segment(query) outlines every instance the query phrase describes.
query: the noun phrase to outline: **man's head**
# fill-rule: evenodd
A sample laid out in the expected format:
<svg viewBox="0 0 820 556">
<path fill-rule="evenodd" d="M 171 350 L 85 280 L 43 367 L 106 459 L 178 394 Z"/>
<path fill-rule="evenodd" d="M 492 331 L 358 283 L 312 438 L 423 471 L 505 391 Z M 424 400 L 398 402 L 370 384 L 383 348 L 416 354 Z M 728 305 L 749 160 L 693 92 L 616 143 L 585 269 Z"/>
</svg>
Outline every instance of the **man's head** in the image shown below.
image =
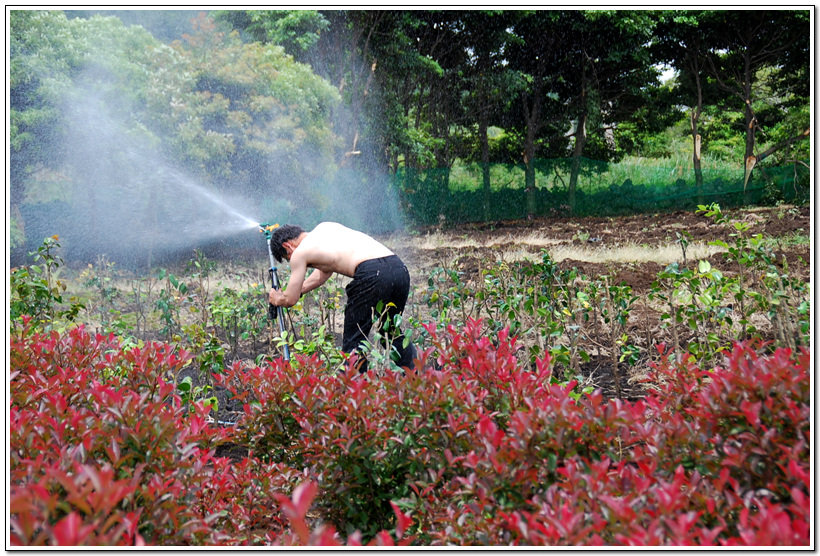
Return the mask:
<svg viewBox="0 0 820 556">
<path fill-rule="evenodd" d="M 304 229 L 297 225 L 288 225 L 290 224 L 276 228 L 271 235 L 270 248 L 272 256 L 280 263 L 287 258 L 287 251 L 283 243 L 297 239 L 301 234 L 305 232 Z"/>
</svg>

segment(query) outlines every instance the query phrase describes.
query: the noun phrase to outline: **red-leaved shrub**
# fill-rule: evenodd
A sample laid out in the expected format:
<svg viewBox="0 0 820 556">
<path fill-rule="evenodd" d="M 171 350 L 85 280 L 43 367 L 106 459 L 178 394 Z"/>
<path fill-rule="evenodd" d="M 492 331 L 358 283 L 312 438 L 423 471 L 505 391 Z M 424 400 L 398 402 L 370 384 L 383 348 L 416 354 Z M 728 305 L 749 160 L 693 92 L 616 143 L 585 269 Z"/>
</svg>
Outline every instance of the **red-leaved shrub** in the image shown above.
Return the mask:
<svg viewBox="0 0 820 556">
<path fill-rule="evenodd" d="M 214 379 L 245 406 L 236 428 L 217 428 L 207 421 L 207 408 L 182 404 L 171 378 L 191 357 L 159 342 L 124 351 L 113 336 L 95 336 L 78 327 L 64 334 L 37 332 L 26 325 L 11 338 L 10 468 L 10 535 L 13 545 L 149 544 L 294 545 L 668 545 L 807 545 L 810 541 L 810 402 L 809 353 L 781 350 L 762 356 L 763 346 L 736 344 L 722 368 L 705 370 L 666 356 L 650 378 L 650 392 L 640 401 L 605 400 L 599 392 L 581 396 L 574 383 L 555 384 L 548 359 L 531 369 L 515 339 L 504 332 L 491 339 L 481 335 L 480 323 L 470 322 L 461 330 L 428 328 L 431 346 L 421 352 L 418 367 L 405 375 L 373 369 L 366 374 L 329 374 L 317 358 L 299 358 L 262 367 L 232 366 Z M 214 456 L 218 447 L 231 443 L 249 449 L 242 460 Z M 435 357 L 437 369 L 420 364 Z"/>
<path fill-rule="evenodd" d="M 170 380 L 191 357 L 185 353 L 174 353 L 168 344 L 150 343 L 143 348 L 121 349 L 115 337 L 88 334 L 81 326 L 61 335 L 56 332 L 40 333 L 27 326 L 11 337 L 10 471 L 10 536 L 13 545 L 124 545 L 273 544 L 290 535 L 288 516 L 282 511 L 281 502 L 307 475 L 280 463 L 250 457 L 240 462 L 214 457 L 215 448 L 231 439 L 231 431 L 209 425 L 205 408 L 195 404 L 193 412 L 181 403 Z"/>
</svg>

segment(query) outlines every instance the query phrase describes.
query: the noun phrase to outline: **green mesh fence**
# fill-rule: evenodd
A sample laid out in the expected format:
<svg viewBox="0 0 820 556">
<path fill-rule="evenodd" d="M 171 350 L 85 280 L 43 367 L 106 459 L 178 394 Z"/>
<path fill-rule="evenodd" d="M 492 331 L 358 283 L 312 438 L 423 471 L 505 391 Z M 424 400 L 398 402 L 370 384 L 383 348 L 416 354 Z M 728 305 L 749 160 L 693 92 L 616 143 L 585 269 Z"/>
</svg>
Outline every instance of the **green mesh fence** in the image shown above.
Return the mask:
<svg viewBox="0 0 820 556">
<path fill-rule="evenodd" d="M 573 159 L 543 159 L 535 161 L 529 177 L 533 187 L 527 187 L 527 171 L 523 165 L 492 164 L 486 169 L 480 164 L 458 165 L 453 167 L 423 170 L 401 169 L 394 177 L 394 185 L 400 193 L 405 213 L 416 225 L 432 225 L 479 221 L 520 219 L 529 216 L 611 216 L 638 213 L 696 209 L 697 205 L 718 202 L 723 208 L 755 204 L 774 199 L 793 201 L 805 193 L 810 176 L 808 166 L 802 163 L 780 167 L 756 168 L 744 189 L 744 168 L 703 169 L 699 176 L 690 168 L 610 163 L 584 159 L 576 162 L 576 184 L 572 195 Z"/>
</svg>

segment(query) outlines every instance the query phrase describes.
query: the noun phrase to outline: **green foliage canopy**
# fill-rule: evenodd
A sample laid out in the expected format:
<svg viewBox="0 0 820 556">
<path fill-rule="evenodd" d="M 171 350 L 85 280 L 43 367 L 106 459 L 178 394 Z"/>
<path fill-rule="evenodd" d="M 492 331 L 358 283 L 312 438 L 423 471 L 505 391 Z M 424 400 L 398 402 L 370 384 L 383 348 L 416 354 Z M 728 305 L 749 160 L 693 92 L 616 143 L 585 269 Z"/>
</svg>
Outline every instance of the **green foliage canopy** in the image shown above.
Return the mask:
<svg viewBox="0 0 820 556">
<path fill-rule="evenodd" d="M 153 153 L 167 164 L 224 193 L 256 193 L 261 186 L 295 190 L 293 202 L 310 205 L 317 179 L 335 171 L 332 149 L 336 140 L 328 120 L 340 97 L 336 89 L 274 44 L 243 43 L 235 33 L 220 33 L 203 13 L 193 22 L 194 32 L 169 46 L 161 43 L 139 26 L 126 27 L 117 17 L 68 18 L 60 11 L 12 10 L 11 15 L 10 117 L 11 181 L 14 247 L 22 243 L 25 231 L 20 210 L 23 204 L 60 202 L 85 204 L 91 215 L 104 209 L 94 207 L 112 187 L 127 188 L 139 206 L 141 193 L 145 193 L 144 181 L 158 179 L 134 153 Z"/>
</svg>

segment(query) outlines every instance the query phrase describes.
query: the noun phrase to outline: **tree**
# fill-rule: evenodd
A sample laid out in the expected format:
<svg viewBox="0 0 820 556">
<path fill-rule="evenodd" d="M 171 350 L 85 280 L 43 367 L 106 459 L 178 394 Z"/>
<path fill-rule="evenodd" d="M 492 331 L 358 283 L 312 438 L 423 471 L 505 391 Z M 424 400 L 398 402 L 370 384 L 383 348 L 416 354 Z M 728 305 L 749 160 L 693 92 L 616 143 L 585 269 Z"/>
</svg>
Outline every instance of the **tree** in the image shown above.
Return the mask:
<svg viewBox="0 0 820 556">
<path fill-rule="evenodd" d="M 132 240 L 142 245 L 153 240 L 174 243 L 182 227 L 201 213 L 202 218 L 225 218 L 207 208 L 211 192 L 253 198 L 279 215 L 286 206 L 297 206 L 307 214 L 326 204 L 321 191 L 323 182 L 337 170 L 331 154 L 336 139 L 329 124 L 331 111 L 339 96 L 333 87 L 274 45 L 243 45 L 236 35 L 220 33 L 204 13 L 194 20 L 194 32 L 170 46 L 160 43 L 139 26 L 125 27 L 116 17 L 66 18 L 61 12 L 13 12 L 12 17 L 11 125 L 12 195 L 16 215 L 23 202 L 60 200 L 71 241 L 63 242 L 75 255 L 86 258 Z"/>
<path fill-rule="evenodd" d="M 447 144 L 446 122 L 449 109 L 433 112 L 427 108 L 433 105 L 432 96 L 441 94 L 445 89 L 435 85 L 444 72 L 435 60 L 437 45 L 447 46 L 447 41 L 429 41 L 442 27 L 432 28 L 439 16 L 436 12 L 384 11 L 324 11 L 319 14 L 329 24 L 312 47 L 304 52 L 303 57 L 317 73 L 323 76 L 337 89 L 341 101 L 332 111 L 333 130 L 340 139 L 336 146 L 335 159 L 349 183 L 356 182 L 358 189 L 372 193 L 371 197 L 389 197 L 387 174 L 396 170 L 400 161 L 407 166 L 432 164 L 442 156 Z M 266 33 L 263 39 L 266 43 L 272 38 Z M 439 102 L 436 106 L 440 108 L 448 103 Z M 343 189 L 349 185 L 335 184 Z"/>
<path fill-rule="evenodd" d="M 64 10 L 65 15 L 69 20 L 76 18 L 89 19 L 95 16 L 108 17 L 116 17 L 126 26 L 139 26 L 149 32 L 153 37 L 166 44 L 170 43 L 181 38 L 184 33 L 191 33 L 191 20 L 197 16 L 198 10 L 170 10 L 166 9 L 154 10 L 137 9 L 133 10 L 121 9 L 113 9 L 111 10 Z"/>
<path fill-rule="evenodd" d="M 708 59 L 710 70 L 719 87 L 742 103 L 744 113 L 746 182 L 752 169 L 760 159 L 769 156 L 770 152 L 758 153 L 756 146 L 757 133 L 763 129 L 754 104 L 763 94 L 761 72 L 768 68 L 775 72 L 775 79 L 768 80 L 769 94 L 768 103 L 779 104 L 790 98 L 793 94 L 804 95 L 808 88 L 809 46 L 809 11 L 779 10 L 734 10 L 729 11 L 713 11 L 705 14 L 711 33 L 710 53 Z M 780 145 L 774 145 L 776 150 L 808 136 L 808 124 L 804 130 Z"/>
<path fill-rule="evenodd" d="M 319 39 L 322 33 L 328 29 L 330 23 L 321 12 L 313 10 L 217 10 L 210 13 L 214 20 L 227 23 L 234 29 L 248 34 L 252 41 L 282 46 L 288 54 L 298 61 L 302 62 L 307 61 L 307 55 Z"/>
<path fill-rule="evenodd" d="M 461 47 L 465 50 L 467 63 L 463 71 L 462 89 L 466 92 L 464 99 L 466 110 L 470 113 L 477 115 L 483 182 L 485 213 L 488 214 L 487 195 L 490 190 L 490 153 L 488 131 L 492 117 L 498 123 L 498 116 L 518 82 L 509 67 L 509 58 L 511 49 L 522 40 L 514 33 L 515 23 L 527 14 L 523 12 L 496 10 L 464 11 L 460 16 L 462 30 L 459 34 L 461 39 Z"/>
<path fill-rule="evenodd" d="M 97 202 L 110 183 L 96 179 L 90 171 L 99 153 L 91 153 L 92 160 L 83 156 L 84 143 L 78 140 L 78 127 L 73 122 L 79 111 L 91 109 L 94 98 L 104 98 L 112 109 L 140 114 L 140 95 L 145 89 L 149 51 L 160 44 L 140 27 L 125 27 L 118 18 L 67 19 L 62 12 L 13 10 L 10 15 L 10 185 L 12 214 L 20 220 L 22 203 L 47 205 L 56 202 L 72 202 L 86 209 L 84 223 L 89 233 L 96 232 L 100 215 Z M 139 125 L 132 121 L 125 131 L 140 133 Z"/>
<path fill-rule="evenodd" d="M 215 21 L 228 23 L 232 28 L 248 36 L 252 42 L 270 46 L 280 46 L 290 54 L 309 64 L 315 72 L 323 77 L 337 90 L 342 102 L 332 113 L 335 131 L 342 140 L 336 153 L 338 165 L 344 165 L 361 152 L 359 146 L 362 106 L 371 88 L 378 61 L 372 53 L 373 37 L 388 12 L 380 11 L 352 12 L 346 11 L 329 11 L 323 12 L 299 10 L 231 10 L 214 12 Z"/>
<path fill-rule="evenodd" d="M 650 12 L 634 11 L 578 11 L 569 13 L 565 28 L 568 37 L 566 63 L 562 69 L 559 94 L 567 105 L 574 123 L 572 133 L 574 139 L 573 160 L 569 183 L 569 202 L 571 211 L 575 211 L 577 182 L 581 167 L 581 159 L 590 138 L 597 138 L 600 146 L 596 153 L 601 157 L 609 158 L 616 152 L 608 138 L 617 128 L 617 123 L 631 119 L 644 105 L 651 86 L 657 85 L 658 70 L 654 66 L 647 47 L 652 37 L 654 19 Z"/>
<path fill-rule="evenodd" d="M 338 95 L 331 85 L 314 74 L 309 66 L 295 62 L 281 47 L 271 44 L 243 44 L 236 33 L 224 33 L 218 30 L 211 19 L 202 13 L 195 23 L 196 32 L 173 44 L 173 53 L 168 53 L 164 60 L 175 73 L 185 76 L 182 82 L 163 79 L 162 73 L 154 83 L 157 94 L 151 99 L 155 125 L 161 126 L 180 158 L 209 175 L 229 180 L 235 190 L 254 193 L 261 183 L 290 184 L 280 192 L 305 189 L 331 162 L 329 149 L 336 142 L 328 125 L 332 109 L 338 101 Z M 312 157 L 310 165 L 303 163 Z"/>
<path fill-rule="evenodd" d="M 664 11 L 659 14 L 659 22 L 655 32 L 656 39 L 653 43 L 653 52 L 660 62 L 671 64 L 678 72 L 677 88 L 685 104 L 690 107 L 689 123 L 692 141 L 693 167 L 695 175 L 696 187 L 700 188 L 703 184 L 702 162 L 702 138 L 700 126 L 705 101 L 712 103 L 717 102 L 712 82 L 708 81 L 706 72 L 710 45 L 701 25 L 702 12 L 689 10 L 683 11 Z"/>
<path fill-rule="evenodd" d="M 522 156 L 525 168 L 525 187 L 527 194 L 529 215 L 534 213 L 536 143 L 542 131 L 550 121 L 544 104 L 551 104 L 553 116 L 558 105 L 555 88 L 560 77 L 565 54 L 565 36 L 558 31 L 565 16 L 565 12 L 549 11 L 531 11 L 523 13 L 511 29 L 517 40 L 510 42 L 509 49 L 510 67 L 518 74 L 517 93 L 512 108 L 511 124 L 521 130 L 523 152 Z M 557 113 L 561 123 L 565 123 L 565 113 L 562 107 Z"/>
</svg>

